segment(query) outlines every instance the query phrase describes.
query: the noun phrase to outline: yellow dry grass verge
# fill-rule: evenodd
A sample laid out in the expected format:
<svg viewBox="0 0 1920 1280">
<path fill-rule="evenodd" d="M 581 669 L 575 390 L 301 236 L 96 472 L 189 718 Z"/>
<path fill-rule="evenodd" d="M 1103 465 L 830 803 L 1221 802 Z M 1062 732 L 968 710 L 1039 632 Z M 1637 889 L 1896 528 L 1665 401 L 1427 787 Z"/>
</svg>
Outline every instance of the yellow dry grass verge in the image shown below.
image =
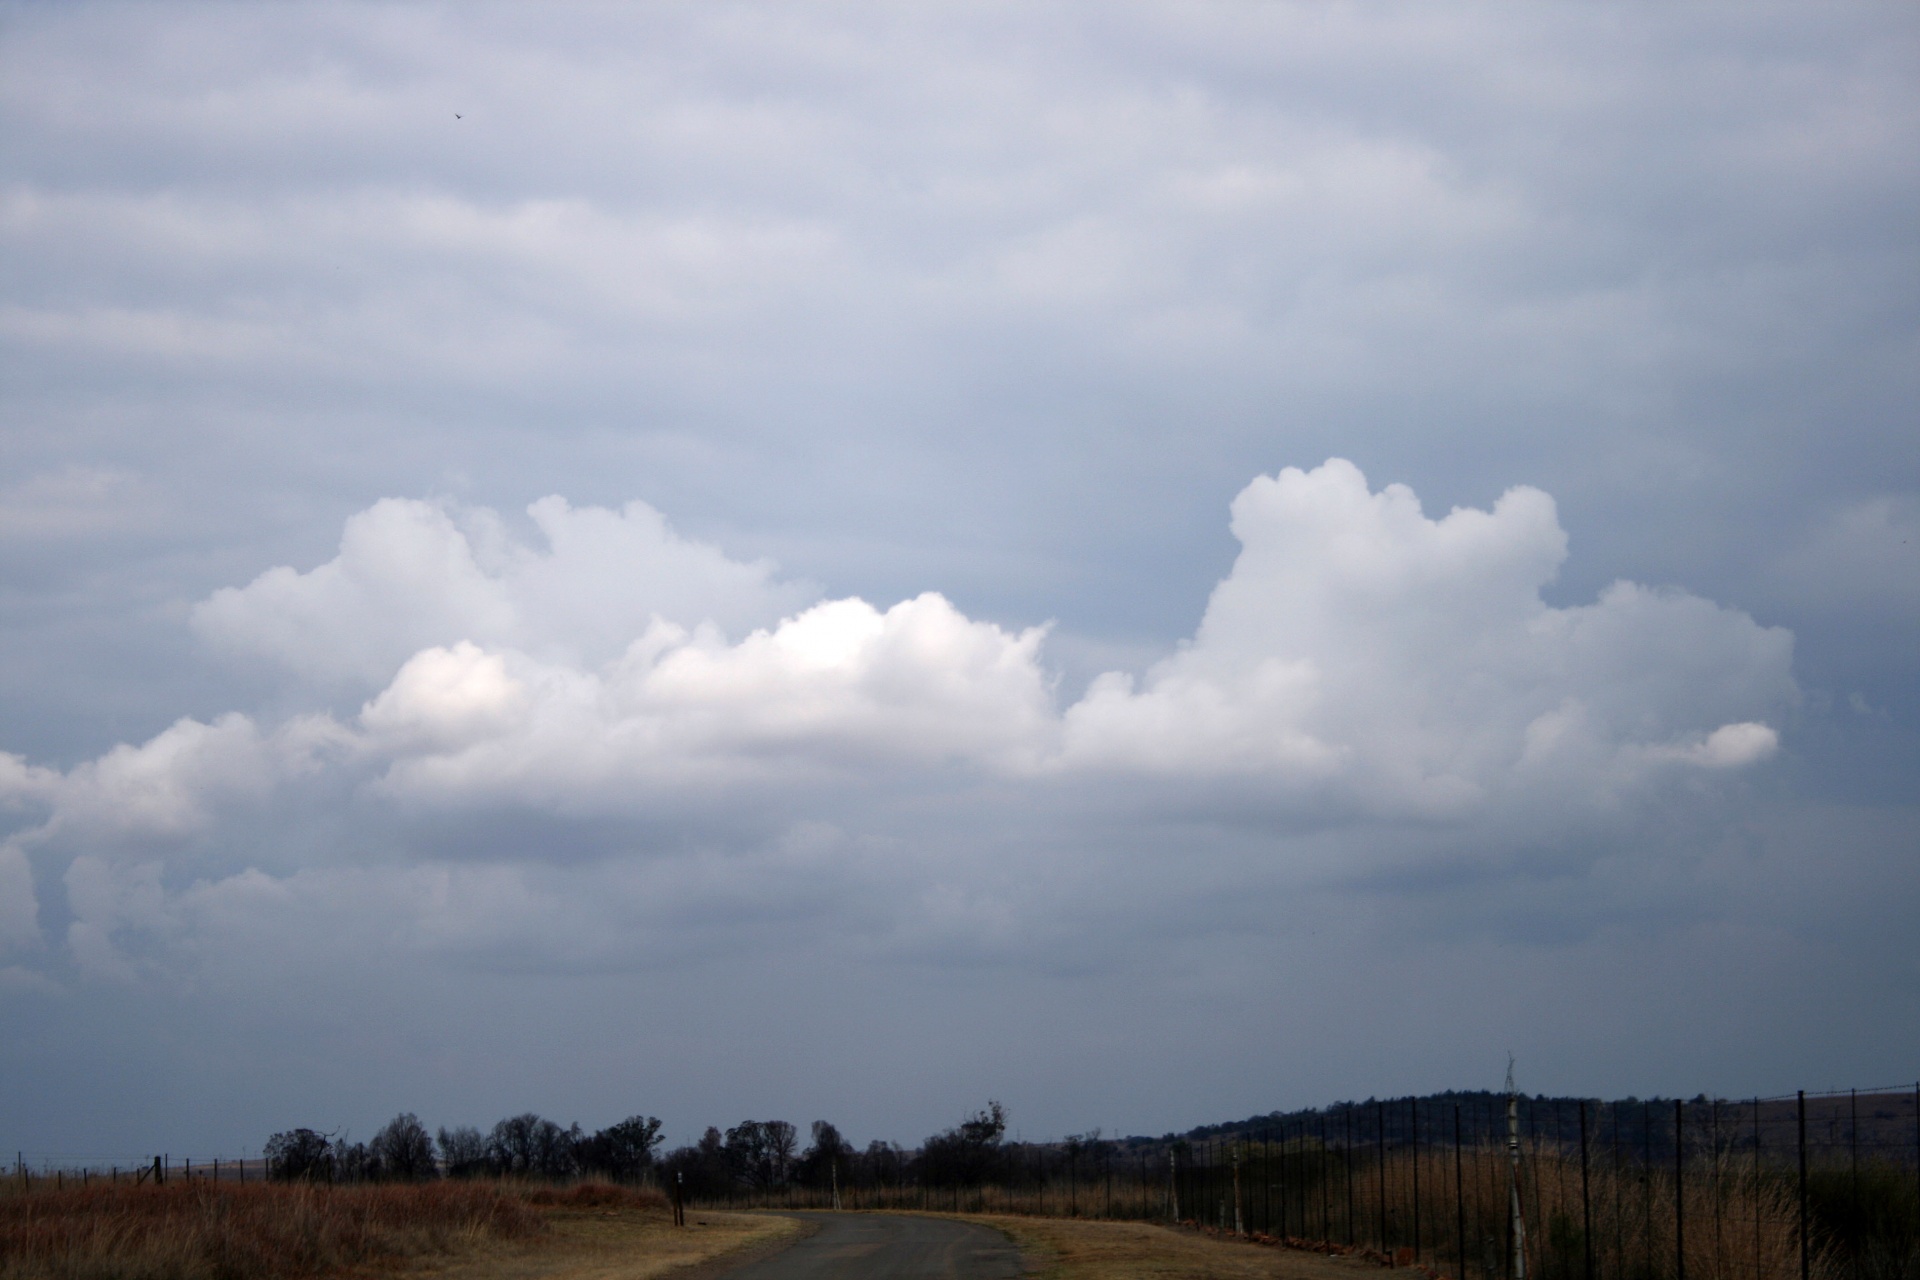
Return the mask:
<svg viewBox="0 0 1920 1280">
<path fill-rule="evenodd" d="M 1213 1237 L 1156 1224 L 993 1215 L 963 1215 L 1006 1232 L 1021 1249 L 1029 1265 L 1042 1280 L 1079 1280 L 1083 1277 L 1110 1280 L 1357 1280 L 1386 1273 L 1370 1263 Z"/>
<path fill-rule="evenodd" d="M 746 1213 L 688 1211 L 688 1226 L 675 1229 L 666 1210 L 621 1208 L 611 1209 L 548 1211 L 551 1231 L 533 1239 L 485 1244 L 458 1256 L 406 1269 L 401 1275 L 439 1280 L 652 1280 L 735 1254 L 750 1256 L 805 1234 L 806 1226 L 797 1220 Z"/>
</svg>

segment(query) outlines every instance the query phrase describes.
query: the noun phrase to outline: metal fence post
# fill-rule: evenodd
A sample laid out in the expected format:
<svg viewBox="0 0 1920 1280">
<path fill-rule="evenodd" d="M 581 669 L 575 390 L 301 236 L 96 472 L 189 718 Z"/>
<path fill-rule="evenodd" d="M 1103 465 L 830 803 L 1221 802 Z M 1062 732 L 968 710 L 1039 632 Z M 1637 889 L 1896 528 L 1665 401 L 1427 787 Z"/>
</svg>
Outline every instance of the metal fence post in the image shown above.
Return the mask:
<svg viewBox="0 0 1920 1280">
<path fill-rule="evenodd" d="M 1261 1129 L 1256 1132 L 1252 1140 L 1260 1153 L 1260 1213 L 1256 1216 L 1249 1207 L 1247 1215 L 1247 1222 L 1258 1222 L 1262 1231 L 1269 1235 L 1274 1235 L 1273 1208 L 1273 1129 Z M 1251 1162 L 1256 1147 L 1251 1145 L 1247 1149 L 1247 1159 Z"/>
<path fill-rule="evenodd" d="M 1857 1212 L 1859 1204 L 1858 1120 L 1857 1115 L 1857 1089 L 1849 1089 L 1849 1096 L 1850 1195 Z"/>
<path fill-rule="evenodd" d="M 1410 1125 L 1412 1142 L 1412 1238 L 1413 1260 L 1416 1266 L 1419 1264 L 1421 1249 L 1420 1187 L 1419 1183 L 1420 1139 L 1417 1112 L 1417 1098 L 1410 1097 L 1409 1102 Z"/>
<path fill-rule="evenodd" d="M 1379 1199 L 1377 1215 L 1378 1227 L 1378 1245 L 1381 1250 L 1390 1254 L 1387 1233 L 1386 1148 L 1384 1101 L 1376 1101 L 1377 1170 L 1376 1181 Z"/>
<path fill-rule="evenodd" d="M 1242 1196 L 1240 1171 L 1241 1159 L 1237 1148 L 1232 1155 L 1231 1177 L 1233 1201 L 1233 1232 L 1236 1237 L 1245 1236 L 1244 1221 L 1242 1211 Z"/>
<path fill-rule="evenodd" d="M 1169 1213 L 1172 1223 L 1177 1226 L 1180 1221 L 1177 1176 L 1177 1153 L 1170 1145 L 1168 1153 L 1169 1180 L 1168 1184 L 1169 1200 Z"/>
<path fill-rule="evenodd" d="M 1762 1135 L 1761 1124 L 1761 1100 L 1756 1096 L 1753 1101 L 1753 1123 L 1754 1145 L 1753 1168 L 1754 1206 L 1753 1224 L 1754 1264 L 1754 1275 L 1759 1275 L 1762 1253 L 1760 1195 Z"/>
<path fill-rule="evenodd" d="M 1347 1243 L 1350 1248 L 1356 1244 L 1352 1156 L 1354 1139 L 1352 1109 L 1350 1103 L 1345 1110 L 1346 1139 L 1343 1151 L 1343 1161 L 1346 1189 L 1346 1227 Z M 1916 1084 L 1916 1097 L 1920 1100 L 1920 1084 Z"/>
<path fill-rule="evenodd" d="M 1711 1256 L 1717 1261 L 1724 1256 L 1724 1243 L 1722 1230 L 1723 1194 L 1722 1171 L 1722 1149 L 1719 1144 L 1720 1124 L 1720 1100 L 1717 1096 L 1712 1102 L 1710 1123 L 1711 1127 L 1710 1150 L 1713 1164 L 1710 1183 L 1713 1212 L 1713 1240 Z"/>
<path fill-rule="evenodd" d="M 1685 1280 L 1686 1274 L 1684 1190 L 1684 1103 L 1676 1098 L 1674 1114 L 1674 1164 L 1675 1186 L 1674 1191 L 1676 1280 Z"/>
<path fill-rule="evenodd" d="M 1579 1104 L 1579 1121 L 1582 1210 L 1582 1234 L 1585 1280 L 1593 1280 L 1594 1272 L 1590 1192 L 1587 1102 L 1583 1098 Z M 1464 1261 L 1461 1269 L 1464 1277 Z"/>
<path fill-rule="evenodd" d="M 1454 1151 L 1457 1249 L 1459 1276 L 1464 1280 L 1467 1276 L 1465 1214 L 1462 1161 L 1461 1109 L 1456 1103 L 1453 1108 L 1454 1118 Z"/>
<path fill-rule="evenodd" d="M 1274 1232 L 1282 1240 L 1286 1240 L 1286 1121 L 1281 1121 L 1281 1142 L 1279 1142 L 1279 1174 L 1281 1174 L 1281 1221 L 1279 1221 L 1279 1232 Z M 1273 1164 L 1273 1153 L 1269 1153 L 1266 1160 Z"/>
<path fill-rule="evenodd" d="M 1504 1275 L 1511 1280 L 1514 1274 L 1515 1240 L 1515 1226 L 1518 1215 L 1514 1208 L 1514 1174 L 1509 1174 L 1506 1244 L 1506 1259 Z M 1510 1135 L 1507 1144 L 1509 1164 L 1511 1168 L 1514 1147 Z M 1490 1122 L 1492 1106 L 1489 1102 Z"/>
<path fill-rule="evenodd" d="M 1652 1181 L 1652 1158 L 1651 1135 L 1653 1109 L 1649 1099 L 1642 1107 L 1643 1142 L 1642 1147 L 1641 1177 L 1643 1194 L 1642 1201 L 1645 1234 L 1644 1247 L 1646 1270 L 1650 1275 L 1655 1271 L 1653 1194 Z"/>
<path fill-rule="evenodd" d="M 1547 1227 L 1547 1216 L 1543 1208 L 1541 1182 L 1542 1168 L 1540 1160 L 1535 1099 L 1529 1098 L 1524 1101 L 1526 1140 L 1529 1150 L 1524 1168 L 1530 1172 L 1533 1194 L 1533 1215 L 1531 1219 L 1538 1258 L 1544 1258 L 1551 1253 L 1551 1239 Z"/>
<path fill-rule="evenodd" d="M 1293 1189 L 1294 1206 L 1291 1215 L 1295 1235 L 1304 1239 L 1310 1235 L 1309 1220 L 1307 1129 L 1307 1121 L 1303 1116 L 1298 1122 L 1293 1143 L 1293 1175 L 1289 1184 Z M 1286 1160 L 1287 1142 L 1284 1122 L 1282 1128 L 1282 1162 Z"/>
<path fill-rule="evenodd" d="M 1328 1143 L 1326 1114 L 1323 1109 L 1318 1116 L 1320 1144 L 1320 1183 L 1322 1216 L 1320 1235 L 1323 1243 L 1331 1241 L 1333 1235 L 1330 1224 L 1330 1148 Z"/>
<path fill-rule="evenodd" d="M 1309 1155 L 1307 1146 L 1308 1122 L 1304 1115 L 1297 1123 L 1294 1140 L 1293 1170 L 1294 1206 L 1292 1217 L 1295 1235 L 1303 1239 L 1311 1236 L 1309 1202 Z M 1284 1124 L 1282 1130 L 1283 1161 L 1286 1148 Z"/>
<path fill-rule="evenodd" d="M 1801 1280 L 1810 1280 L 1810 1242 L 1808 1236 L 1806 1122 L 1805 1093 L 1803 1089 L 1797 1093 L 1798 1183 L 1798 1215 Z"/>
</svg>

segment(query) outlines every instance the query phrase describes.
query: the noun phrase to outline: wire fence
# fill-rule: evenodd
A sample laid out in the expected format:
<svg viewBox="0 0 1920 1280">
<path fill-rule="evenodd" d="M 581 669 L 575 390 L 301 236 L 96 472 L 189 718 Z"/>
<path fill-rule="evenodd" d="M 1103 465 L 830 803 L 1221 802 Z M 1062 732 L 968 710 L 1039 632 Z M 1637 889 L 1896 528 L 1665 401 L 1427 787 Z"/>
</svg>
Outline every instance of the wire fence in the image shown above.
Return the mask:
<svg viewBox="0 0 1920 1280">
<path fill-rule="evenodd" d="M 1339 1105 L 1177 1139 L 1004 1144 L 985 1163 L 949 1168 L 909 1158 L 888 1179 L 864 1176 L 857 1159 L 835 1186 L 728 1187 L 697 1198 L 712 1205 L 871 1208 L 1157 1220 L 1296 1248 L 1369 1256 L 1383 1263 L 1470 1280 L 1920 1280 L 1920 1085 L 1899 1088 L 1731 1100 L 1599 1101 L 1517 1098 L 1494 1094 L 1462 1094 Z"/>
<path fill-rule="evenodd" d="M 1263 1129 L 1216 1137 L 1190 1149 L 1184 1171 L 1173 1151 L 1171 1185 L 1187 1197 L 1186 1216 L 1222 1230 L 1264 1234 L 1309 1247 L 1357 1248 L 1459 1277 L 1558 1280 L 1724 1280 L 1735 1276 L 1773 1280 L 1913 1280 L 1920 1275 L 1920 1086 L 1905 1089 L 1752 1099 L 1639 1102 L 1518 1099 L 1510 1122 L 1504 1098 L 1415 1099 L 1336 1108 Z"/>
</svg>

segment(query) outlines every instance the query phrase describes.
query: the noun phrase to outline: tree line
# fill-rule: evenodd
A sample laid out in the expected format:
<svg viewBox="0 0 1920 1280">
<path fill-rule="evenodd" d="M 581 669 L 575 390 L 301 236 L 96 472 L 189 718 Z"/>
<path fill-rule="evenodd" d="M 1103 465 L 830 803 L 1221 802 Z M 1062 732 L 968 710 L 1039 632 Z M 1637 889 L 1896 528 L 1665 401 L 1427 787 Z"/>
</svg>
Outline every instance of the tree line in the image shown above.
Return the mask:
<svg viewBox="0 0 1920 1280">
<path fill-rule="evenodd" d="M 962 1124 L 929 1137 L 917 1151 L 875 1139 L 862 1150 L 847 1141 L 830 1121 L 814 1121 L 809 1145 L 801 1149 L 795 1127 L 784 1121 L 746 1121 L 725 1131 L 709 1126 L 698 1141 L 664 1155 L 659 1173 L 694 1198 L 715 1199 L 739 1191 L 765 1193 L 792 1186 L 815 1189 L 947 1184 L 957 1180 L 975 1186 L 999 1171 L 1004 1153 L 1005 1110 L 997 1101 L 968 1117 Z"/>
<path fill-rule="evenodd" d="M 616 1181 L 678 1183 L 687 1195 L 702 1198 L 796 1187 L 979 1184 L 998 1174 L 1005 1157 L 1006 1111 L 995 1101 L 957 1126 L 932 1136 L 915 1152 L 878 1139 L 859 1150 L 828 1121 L 814 1121 L 804 1147 L 794 1124 L 778 1120 L 745 1120 L 725 1130 L 710 1126 L 696 1142 L 660 1155 L 662 1121 L 639 1114 L 589 1134 L 576 1123 L 565 1128 L 532 1112 L 502 1119 L 486 1132 L 470 1126 L 442 1127 L 432 1135 L 412 1112 L 399 1114 L 365 1143 L 303 1127 L 272 1134 L 265 1147 L 269 1177 L 292 1181 L 419 1181 L 437 1178 L 513 1177 L 546 1180 L 600 1177 Z"/>
<path fill-rule="evenodd" d="M 655 1162 L 662 1121 L 655 1117 L 636 1115 L 588 1135 L 577 1123 L 565 1128 L 532 1112 L 502 1119 L 487 1134 L 472 1126 L 442 1127 L 432 1137 L 414 1114 L 402 1112 L 364 1143 L 302 1127 L 273 1134 L 264 1147 L 269 1177 L 292 1181 L 421 1181 L 435 1178 L 512 1177 L 560 1180 L 592 1175 L 623 1182 L 641 1181 Z"/>
</svg>

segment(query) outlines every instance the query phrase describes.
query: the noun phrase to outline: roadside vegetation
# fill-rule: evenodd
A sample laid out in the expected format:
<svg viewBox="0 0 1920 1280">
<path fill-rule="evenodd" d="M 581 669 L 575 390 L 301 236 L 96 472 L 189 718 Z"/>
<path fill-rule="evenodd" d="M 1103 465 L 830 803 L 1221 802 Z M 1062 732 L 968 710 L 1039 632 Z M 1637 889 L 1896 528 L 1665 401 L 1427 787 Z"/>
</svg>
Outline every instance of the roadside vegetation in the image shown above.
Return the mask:
<svg viewBox="0 0 1920 1280">
<path fill-rule="evenodd" d="M 353 1186 L 296 1183 L 219 1183 L 197 1178 L 174 1180 L 165 1185 L 100 1182 L 55 1189 L 43 1185 L 0 1192 L 0 1280 L 268 1280 L 338 1274 L 462 1255 L 490 1245 L 545 1242 L 559 1219 L 586 1211 L 634 1215 L 666 1223 L 667 1207 L 660 1193 L 591 1182 L 559 1187 L 507 1183 L 447 1182 Z"/>
<path fill-rule="evenodd" d="M 1012 1238 L 1039 1280 L 1356 1280 L 1381 1274 L 1377 1265 L 1362 1259 L 1260 1247 L 1245 1241 L 1141 1222 L 1101 1221 L 964 1214 L 965 1219 L 990 1225 Z"/>
<path fill-rule="evenodd" d="M 160 1186 L 99 1182 L 57 1190 L 36 1188 L 0 1196 L 0 1276 L 7 1280 L 141 1278 L 160 1280 L 233 1280 L 321 1275 L 370 1264 L 449 1253 L 481 1241 L 529 1238 L 548 1229 L 542 1216 L 523 1194 L 498 1186 L 445 1184 L 333 1187 L 304 1184 L 218 1184 L 195 1178 Z"/>
</svg>

